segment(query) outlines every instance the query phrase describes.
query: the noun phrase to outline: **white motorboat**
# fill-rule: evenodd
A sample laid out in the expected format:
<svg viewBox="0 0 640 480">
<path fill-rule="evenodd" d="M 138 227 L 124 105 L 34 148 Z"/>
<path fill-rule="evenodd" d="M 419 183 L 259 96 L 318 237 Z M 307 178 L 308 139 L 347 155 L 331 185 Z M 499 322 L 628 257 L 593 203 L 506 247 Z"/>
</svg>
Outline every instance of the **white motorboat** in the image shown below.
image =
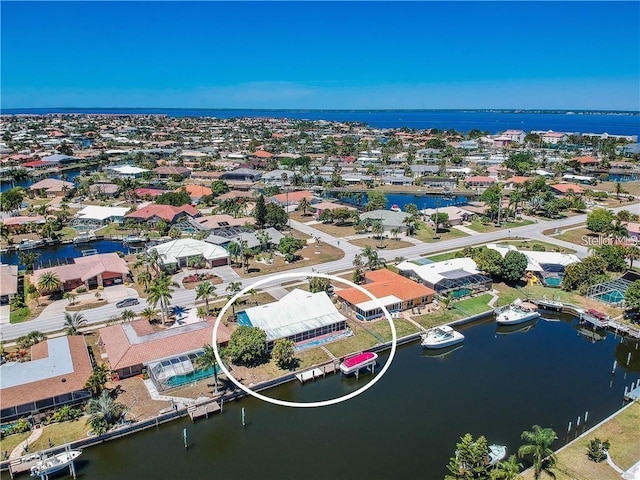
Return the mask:
<svg viewBox="0 0 640 480">
<path fill-rule="evenodd" d="M 69 466 L 82 452 L 81 450 L 68 450 L 43 459 L 37 462 L 31 469 L 31 476 L 39 476 L 44 478 Z"/>
<path fill-rule="evenodd" d="M 558 311 L 562 311 L 564 304 L 561 302 L 544 298 L 540 300 L 538 300 L 538 307 L 541 308 L 545 310 Z"/>
<path fill-rule="evenodd" d="M 79 234 L 75 237 L 73 239 L 73 243 L 75 244 L 86 243 L 96 240 L 95 232 L 91 231 L 86 231 L 88 232 L 83 232 Z"/>
<path fill-rule="evenodd" d="M 530 321 L 540 317 L 540 313 L 538 311 L 530 310 L 524 307 L 521 300 L 516 300 L 515 302 L 508 306 L 496 311 L 496 320 L 499 325 L 514 325 Z"/>
<path fill-rule="evenodd" d="M 36 240 L 24 239 L 20 241 L 16 248 L 20 251 L 34 249 L 44 245 L 44 241 L 42 240 Z"/>
<path fill-rule="evenodd" d="M 489 445 L 489 449 L 487 463 L 490 466 L 494 466 L 505 458 L 507 453 L 507 447 L 502 445 L 491 444 L 493 445 Z"/>
<path fill-rule="evenodd" d="M 421 345 L 426 348 L 433 349 L 445 348 L 462 342 L 464 341 L 464 335 L 450 327 L 450 326 L 445 325 L 430 329 L 425 333 L 421 335 Z"/>
</svg>

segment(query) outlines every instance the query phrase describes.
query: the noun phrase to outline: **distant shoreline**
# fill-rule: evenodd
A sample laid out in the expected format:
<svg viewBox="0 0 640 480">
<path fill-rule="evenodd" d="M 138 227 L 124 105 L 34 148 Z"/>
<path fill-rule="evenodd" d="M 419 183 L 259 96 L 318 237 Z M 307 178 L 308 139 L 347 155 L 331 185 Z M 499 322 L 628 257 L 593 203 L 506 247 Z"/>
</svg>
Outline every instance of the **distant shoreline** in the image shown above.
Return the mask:
<svg viewBox="0 0 640 480">
<path fill-rule="evenodd" d="M 273 108 L 213 108 L 191 107 L 140 107 L 54 107 L 6 108 L 1 110 L 2 115 L 9 115 L 27 113 L 39 111 L 47 111 L 52 114 L 81 113 L 108 111 L 137 112 L 142 111 L 181 111 L 185 110 L 196 111 L 208 111 L 231 112 L 237 111 L 274 112 L 293 112 L 297 113 L 310 112 L 345 112 L 366 113 L 389 112 L 444 112 L 526 114 L 611 115 L 625 115 L 636 116 L 640 115 L 640 111 L 627 110 L 557 109 L 494 109 L 490 108 L 468 109 L 358 109 Z"/>
</svg>

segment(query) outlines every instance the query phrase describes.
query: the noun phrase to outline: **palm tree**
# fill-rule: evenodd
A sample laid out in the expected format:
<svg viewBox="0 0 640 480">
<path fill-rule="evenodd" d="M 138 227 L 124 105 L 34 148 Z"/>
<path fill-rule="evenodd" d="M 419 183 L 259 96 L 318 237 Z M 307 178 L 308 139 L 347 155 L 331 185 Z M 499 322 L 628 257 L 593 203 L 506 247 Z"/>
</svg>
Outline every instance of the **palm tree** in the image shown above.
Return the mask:
<svg viewBox="0 0 640 480">
<path fill-rule="evenodd" d="M 137 280 L 138 284 L 142 285 L 144 289 L 145 292 L 148 292 L 149 285 L 151 281 L 151 276 L 149 272 L 147 271 L 141 271 L 137 276 L 136 280 Z"/>
<path fill-rule="evenodd" d="M 85 388 L 89 390 L 93 397 L 98 397 L 104 389 L 105 385 L 109 379 L 110 371 L 106 364 L 103 363 L 95 367 L 94 368 L 90 376 L 85 384 Z"/>
<path fill-rule="evenodd" d="M 534 478 L 538 479 L 542 471 L 548 471 L 555 465 L 556 461 L 555 453 L 551 447 L 557 438 L 555 431 L 550 428 L 543 428 L 535 424 L 530 431 L 526 431 L 522 432 L 521 438 L 527 442 L 518 449 L 518 456 L 522 458 L 527 455 L 533 455 Z"/>
<path fill-rule="evenodd" d="M 233 263 L 237 263 L 237 258 L 240 252 L 240 246 L 238 243 L 231 241 L 227 246 L 227 250 L 232 258 L 233 259 Z"/>
<path fill-rule="evenodd" d="M 401 231 L 402 230 L 398 227 L 391 229 L 391 233 L 394 239 L 395 240 L 397 241 Z"/>
<path fill-rule="evenodd" d="M 311 206 L 311 204 L 307 198 L 303 197 L 300 201 L 298 205 L 297 210 L 302 211 L 302 216 L 306 216 L 308 210 Z"/>
<path fill-rule="evenodd" d="M 228 293 L 228 298 L 231 299 L 234 295 L 242 290 L 242 284 L 239 280 L 235 282 L 230 282 L 226 289 Z M 234 317 L 235 317 L 235 301 L 232 305 L 232 309 Z"/>
<path fill-rule="evenodd" d="M 209 311 L 209 298 L 211 297 L 215 298 L 217 296 L 214 285 L 209 281 L 205 281 L 196 287 L 196 300 L 203 298 L 205 302 L 207 314 Z"/>
<path fill-rule="evenodd" d="M 197 317 L 201 320 L 205 320 L 203 319 L 208 316 L 208 311 L 207 307 L 203 306 L 199 306 L 196 311 L 196 313 Z"/>
<path fill-rule="evenodd" d="M 169 301 L 171 300 L 174 287 L 178 285 L 165 273 L 163 271 L 159 276 L 152 280 L 149 288 L 147 301 L 155 308 L 160 303 L 160 311 L 162 319 L 162 323 L 166 324 L 166 319 Z"/>
<path fill-rule="evenodd" d="M 62 283 L 59 277 L 55 272 L 50 271 L 43 274 L 38 281 L 37 287 L 40 291 L 45 294 L 49 294 L 57 290 L 61 287 Z"/>
<path fill-rule="evenodd" d="M 213 367 L 214 381 L 214 393 L 217 394 L 218 392 L 217 361 L 215 355 L 214 349 L 209 343 L 203 346 L 204 350 L 203 354 L 196 358 L 196 363 L 199 369 L 206 370 Z"/>
<path fill-rule="evenodd" d="M 27 273 L 32 272 L 34 268 L 34 265 L 39 256 L 36 252 L 20 252 L 18 256 L 20 263 L 26 267 Z"/>
<path fill-rule="evenodd" d="M 636 260 L 640 259 L 640 247 L 634 245 L 630 245 L 626 247 L 625 252 L 625 256 L 628 261 L 629 259 L 630 265 L 630 269 L 633 269 L 633 264 L 634 260 Z"/>
<path fill-rule="evenodd" d="M 70 305 L 72 305 L 74 304 L 76 299 L 77 299 L 77 295 L 75 293 L 71 292 L 66 292 L 63 296 L 63 298 L 68 300 Z"/>
<path fill-rule="evenodd" d="M 156 310 L 152 307 L 147 307 L 139 314 L 145 319 L 150 322 L 155 318 L 157 314 L 157 310 Z"/>
<path fill-rule="evenodd" d="M 86 423 L 96 435 L 100 435 L 106 433 L 112 425 L 116 424 L 122 417 L 125 411 L 125 406 L 117 402 L 111 397 L 107 391 L 102 391 L 101 395 L 97 398 L 90 399 L 87 406 L 87 410 L 90 416 Z"/>
<path fill-rule="evenodd" d="M 128 309 L 126 309 L 121 313 L 121 317 L 123 321 L 124 322 L 128 322 L 132 320 L 136 317 L 136 313 L 132 310 Z"/>
<path fill-rule="evenodd" d="M 86 325 L 87 321 L 83 314 L 78 312 L 71 314 L 69 312 L 65 312 L 65 321 L 64 325 L 65 327 L 65 331 L 67 335 L 76 335 L 79 333 L 79 329 L 83 326 Z"/>
<path fill-rule="evenodd" d="M 499 462 L 491 473 L 491 480 L 495 479 L 514 480 L 521 478 L 520 473 L 521 467 L 522 469 L 522 464 L 517 461 L 516 455 L 511 455 L 507 460 Z"/>
<path fill-rule="evenodd" d="M 616 239 L 623 239 L 628 237 L 628 230 L 626 225 L 622 223 L 619 219 L 616 219 L 609 227 L 606 232 L 608 233 Z"/>
<path fill-rule="evenodd" d="M 616 198 L 619 200 L 621 194 L 627 193 L 624 189 L 622 183 L 617 181 L 614 187 L 614 193 L 616 194 Z"/>
</svg>

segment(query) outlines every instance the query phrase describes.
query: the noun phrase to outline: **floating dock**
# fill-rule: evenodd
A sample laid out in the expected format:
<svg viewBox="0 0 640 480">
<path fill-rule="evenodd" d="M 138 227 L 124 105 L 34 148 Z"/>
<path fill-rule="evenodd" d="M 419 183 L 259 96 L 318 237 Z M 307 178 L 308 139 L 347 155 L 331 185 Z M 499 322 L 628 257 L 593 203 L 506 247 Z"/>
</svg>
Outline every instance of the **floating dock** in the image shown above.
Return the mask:
<svg viewBox="0 0 640 480">
<path fill-rule="evenodd" d="M 204 417 L 208 418 L 209 414 L 217 413 L 221 408 L 217 402 L 212 402 L 202 405 L 193 405 L 188 407 L 187 411 L 192 422 L 199 418 Z"/>
</svg>

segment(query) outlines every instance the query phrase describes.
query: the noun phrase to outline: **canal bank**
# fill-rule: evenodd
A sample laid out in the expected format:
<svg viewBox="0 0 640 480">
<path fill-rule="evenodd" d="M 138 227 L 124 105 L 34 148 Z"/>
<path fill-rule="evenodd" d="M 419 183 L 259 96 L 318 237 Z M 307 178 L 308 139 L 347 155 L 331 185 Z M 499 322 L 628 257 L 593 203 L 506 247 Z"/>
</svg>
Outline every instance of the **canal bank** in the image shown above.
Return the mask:
<svg viewBox="0 0 640 480">
<path fill-rule="evenodd" d="M 500 333 L 493 322 L 478 321 L 457 327 L 468 337 L 462 347 L 441 357 L 428 357 L 415 341 L 401 345 L 388 372 L 375 387 L 348 402 L 321 409 L 288 409 L 266 404 L 240 392 L 224 401 L 222 414 L 192 424 L 186 419 L 159 425 L 157 431 L 147 422 L 146 430 L 115 442 L 102 443 L 99 449 L 86 449 L 84 471 L 93 478 L 116 478 L 146 474 L 142 467 L 151 468 L 158 478 L 180 477 L 205 478 L 204 472 L 215 467 L 226 478 L 251 478 L 261 474 L 246 463 L 268 458 L 273 468 L 262 477 L 279 478 L 303 473 L 310 478 L 344 477 L 347 473 L 354 478 L 396 478 L 401 477 L 443 478 L 445 466 L 460 436 L 468 431 L 476 436 L 484 433 L 491 442 L 506 444 L 512 454 L 518 449 L 520 432 L 536 424 L 550 426 L 559 432 L 580 412 L 589 411 L 589 423 L 604 418 L 620 407 L 625 384 L 638 377 L 637 372 L 620 366 L 617 375 L 611 376 L 612 357 L 626 354 L 620 347 L 620 339 L 612 335 L 597 343 L 576 334 L 575 318 L 558 314 L 551 323 L 539 319 L 527 332 Z M 270 388 L 272 397 L 298 401 L 310 401 L 344 394 L 368 381 L 370 376 L 362 375 L 359 380 L 335 375 L 301 385 L 285 377 L 261 388 Z M 341 452 L 347 438 L 359 438 L 365 451 L 379 452 L 374 463 L 359 456 L 342 459 Z M 178 465 L 168 464 L 160 452 L 182 452 L 182 428 L 187 428 L 193 445 L 177 457 Z M 311 472 L 305 459 L 313 458 L 319 449 L 335 459 L 336 465 L 315 464 Z M 413 460 L 427 449 L 430 457 L 419 466 Z M 380 431 L 385 431 L 385 445 L 390 449 L 383 454 L 380 448 Z M 240 422 L 240 411 L 243 407 L 247 412 L 248 424 L 244 428 Z M 184 417 L 187 411 L 181 410 L 173 418 Z M 305 438 L 305 443 L 290 442 L 295 438 Z M 560 406 L 553 398 L 564 398 Z M 141 458 L 131 452 L 144 452 Z M 387 359 L 381 351 L 381 363 Z M 571 364 L 571 369 L 558 367 Z M 120 466 L 111 469 L 114 462 Z"/>
</svg>

